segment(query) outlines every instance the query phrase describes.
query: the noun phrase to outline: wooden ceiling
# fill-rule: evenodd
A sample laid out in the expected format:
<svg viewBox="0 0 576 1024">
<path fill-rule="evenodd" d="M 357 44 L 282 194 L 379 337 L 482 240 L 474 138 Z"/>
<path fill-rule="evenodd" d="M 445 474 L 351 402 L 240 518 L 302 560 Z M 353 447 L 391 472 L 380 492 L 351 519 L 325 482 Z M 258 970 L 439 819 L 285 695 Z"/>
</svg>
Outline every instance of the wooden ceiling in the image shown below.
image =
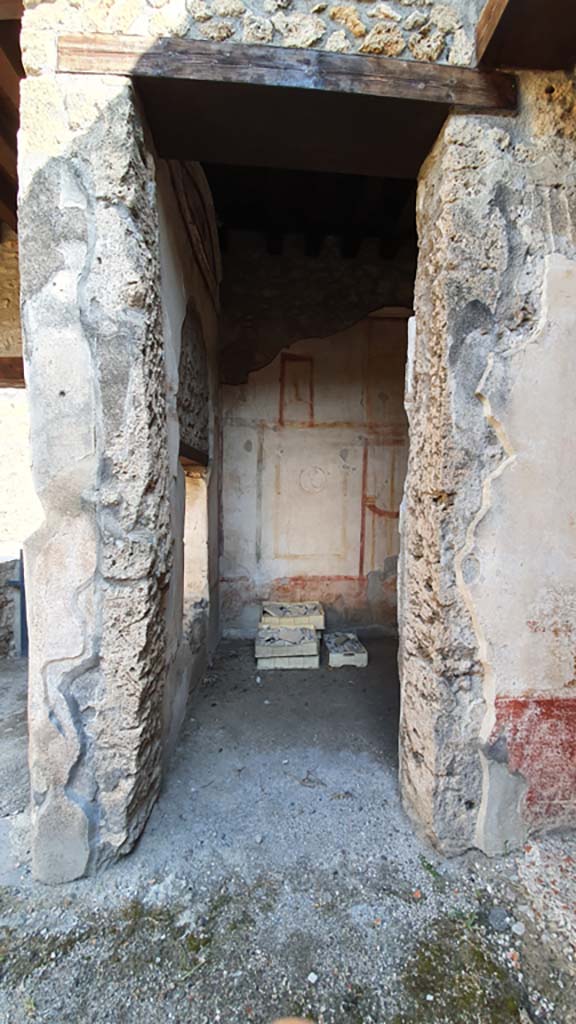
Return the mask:
<svg viewBox="0 0 576 1024">
<path fill-rule="evenodd" d="M 572 69 L 576 63 L 576 0 L 488 0 L 479 19 L 477 31 L 477 59 L 480 66 L 551 70 Z"/>
</svg>

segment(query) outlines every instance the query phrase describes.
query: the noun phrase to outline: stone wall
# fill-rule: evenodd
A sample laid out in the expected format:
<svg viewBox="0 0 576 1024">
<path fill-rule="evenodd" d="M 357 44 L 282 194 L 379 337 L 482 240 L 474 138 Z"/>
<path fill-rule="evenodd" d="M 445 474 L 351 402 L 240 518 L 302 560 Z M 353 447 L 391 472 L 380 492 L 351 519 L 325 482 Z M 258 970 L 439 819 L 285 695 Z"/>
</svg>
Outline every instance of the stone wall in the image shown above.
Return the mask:
<svg viewBox="0 0 576 1024">
<path fill-rule="evenodd" d="M 576 420 L 573 392 L 576 375 L 576 288 L 576 110 L 574 81 L 559 74 L 521 76 L 521 113 L 515 120 L 452 115 L 421 174 L 418 205 L 420 252 L 416 292 L 416 325 L 410 348 L 406 401 L 410 422 L 410 459 L 402 519 L 403 553 L 400 594 L 402 688 L 401 780 L 405 803 L 430 837 L 449 853 L 477 845 L 488 853 L 503 852 L 534 829 L 576 822 L 576 727 L 573 654 L 576 625 L 573 442 Z"/>
<path fill-rule="evenodd" d="M 56 68 L 56 33 L 119 33 L 155 37 L 171 35 L 225 43 L 238 43 L 319 49 L 335 52 L 356 52 L 423 61 L 437 61 L 460 65 L 473 64 L 474 29 L 477 18 L 477 4 L 466 0 L 437 3 L 432 0 L 357 0 L 339 3 L 310 0 L 105 0 L 24 0 L 25 9 L 23 38 L 24 62 L 28 74 Z"/>
<path fill-rule="evenodd" d="M 145 823 L 159 789 L 162 763 L 163 695 L 168 643 L 165 614 L 173 561 L 163 333 L 161 315 L 158 230 L 153 163 L 130 85 L 125 80 L 47 76 L 24 81 L 21 106 L 19 231 L 21 254 L 23 317 L 35 485 L 46 519 L 25 546 L 30 635 L 30 763 L 33 804 L 33 866 L 36 876 L 51 882 L 77 877 L 131 848 Z"/>
<path fill-rule="evenodd" d="M 19 580 L 19 559 L 9 558 L 0 554 L 0 658 L 13 657 L 19 654 L 20 602 L 18 589 L 13 586 L 13 581 Z"/>
<path fill-rule="evenodd" d="M 221 597 L 223 628 L 233 635 L 252 635 L 259 621 L 261 600 L 320 600 L 326 607 L 328 626 L 382 625 L 396 632 L 396 567 L 398 551 L 398 508 L 403 486 L 407 452 L 407 431 L 402 401 L 406 347 L 406 320 L 374 316 L 332 337 L 301 341 L 279 355 L 268 367 L 250 375 L 247 385 L 223 388 L 223 546 L 221 560 Z"/>
</svg>

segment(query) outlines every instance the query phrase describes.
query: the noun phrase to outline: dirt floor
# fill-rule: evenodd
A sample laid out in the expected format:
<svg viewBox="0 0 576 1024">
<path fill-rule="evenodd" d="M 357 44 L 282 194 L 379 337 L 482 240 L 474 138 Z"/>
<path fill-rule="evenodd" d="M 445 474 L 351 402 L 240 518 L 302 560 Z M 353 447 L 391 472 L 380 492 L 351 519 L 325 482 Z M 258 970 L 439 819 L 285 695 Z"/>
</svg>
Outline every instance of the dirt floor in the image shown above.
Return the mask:
<svg viewBox="0 0 576 1024">
<path fill-rule="evenodd" d="M 369 640 L 369 669 L 257 673 L 249 644 L 223 643 L 202 690 L 196 696 L 162 796 L 135 854 L 95 879 L 53 889 L 34 884 L 28 870 L 24 716 L 25 666 L 13 663 L 0 672 L 0 958 L 0 1021 L 5 1022 L 175 1022 L 195 1024 L 265 1024 L 278 1015 L 300 1014 L 322 1024 L 492 1024 L 503 1022 L 571 1024 L 576 1021 L 576 842 L 568 837 L 545 838 L 506 858 L 490 861 L 474 853 L 447 862 L 418 840 L 400 806 L 397 782 L 398 691 L 395 642 L 380 636 Z"/>
</svg>

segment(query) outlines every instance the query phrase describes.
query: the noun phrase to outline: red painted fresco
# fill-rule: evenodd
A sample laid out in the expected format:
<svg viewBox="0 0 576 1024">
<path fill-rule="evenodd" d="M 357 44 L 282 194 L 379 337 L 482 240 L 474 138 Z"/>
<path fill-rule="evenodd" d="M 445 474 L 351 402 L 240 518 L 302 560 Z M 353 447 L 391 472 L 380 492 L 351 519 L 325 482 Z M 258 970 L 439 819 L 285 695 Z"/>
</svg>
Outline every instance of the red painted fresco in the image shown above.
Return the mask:
<svg viewBox="0 0 576 1024">
<path fill-rule="evenodd" d="M 307 426 L 314 426 L 314 361 L 312 357 L 283 352 L 281 356 L 279 384 L 279 407 L 278 422 L 281 427 L 285 424 L 285 414 L 287 379 L 287 375 L 288 367 L 298 364 L 304 364 L 308 367 L 309 373 L 307 384 L 308 394 L 305 401 L 308 409 L 308 418 L 306 422 Z"/>
<path fill-rule="evenodd" d="M 525 816 L 531 827 L 550 827 L 576 824 L 576 697 L 526 696 L 519 698 L 499 697 L 496 701 L 496 724 L 492 740 L 506 736 L 509 769 L 520 774 L 526 779 Z"/>
</svg>

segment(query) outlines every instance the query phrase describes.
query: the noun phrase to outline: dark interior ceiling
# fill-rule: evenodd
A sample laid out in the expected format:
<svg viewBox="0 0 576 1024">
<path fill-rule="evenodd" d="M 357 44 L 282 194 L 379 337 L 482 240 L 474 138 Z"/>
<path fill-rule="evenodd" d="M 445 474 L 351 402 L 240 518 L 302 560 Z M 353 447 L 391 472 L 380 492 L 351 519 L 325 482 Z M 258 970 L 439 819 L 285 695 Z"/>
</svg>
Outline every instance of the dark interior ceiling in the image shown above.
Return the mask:
<svg viewBox="0 0 576 1024">
<path fill-rule="evenodd" d="M 415 214 L 415 181 L 408 180 L 296 170 L 203 164 L 214 199 L 223 255 L 226 251 L 231 232 L 248 231 L 262 233 L 269 254 L 280 255 L 286 236 L 298 236 L 308 257 L 319 257 L 326 237 L 337 238 L 342 258 L 355 258 L 364 239 L 377 239 L 382 259 L 394 257 L 402 243 L 416 241 Z"/>
<path fill-rule="evenodd" d="M 301 170 L 203 164 L 214 200 L 221 242 L 223 270 L 220 335 L 222 380 L 227 383 L 242 383 L 248 373 L 269 363 L 283 348 L 302 338 L 326 337 L 348 327 L 383 306 L 411 307 L 417 248 L 415 217 L 415 180 Z"/>
</svg>

